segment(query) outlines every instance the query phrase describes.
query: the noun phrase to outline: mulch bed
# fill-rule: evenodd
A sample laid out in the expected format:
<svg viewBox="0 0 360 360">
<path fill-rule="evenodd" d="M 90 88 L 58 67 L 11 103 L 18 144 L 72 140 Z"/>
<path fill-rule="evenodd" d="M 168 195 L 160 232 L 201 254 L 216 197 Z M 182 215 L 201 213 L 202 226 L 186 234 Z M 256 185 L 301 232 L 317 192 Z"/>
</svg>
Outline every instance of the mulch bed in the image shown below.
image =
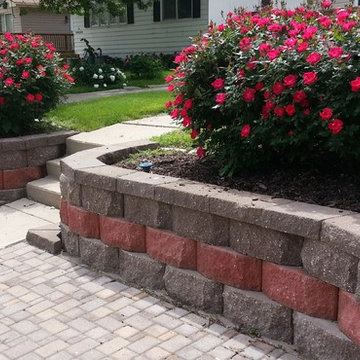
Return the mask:
<svg viewBox="0 0 360 360">
<path fill-rule="evenodd" d="M 269 195 L 275 198 L 282 198 L 360 212 L 360 177 L 356 175 L 343 173 L 336 171 L 323 172 L 324 170 L 311 169 L 307 170 L 291 169 L 280 169 L 268 171 L 266 173 L 244 172 L 231 178 L 219 176 L 219 168 L 214 160 L 205 158 L 199 161 L 194 155 L 183 153 L 176 154 L 167 154 L 154 156 L 146 159 L 154 164 L 151 169 L 151 172 L 156 174 L 177 177 L 205 183 L 218 185 L 230 189 L 235 189 Z M 136 165 L 127 164 L 126 160 L 114 165 L 123 167 L 137 169 Z"/>
</svg>

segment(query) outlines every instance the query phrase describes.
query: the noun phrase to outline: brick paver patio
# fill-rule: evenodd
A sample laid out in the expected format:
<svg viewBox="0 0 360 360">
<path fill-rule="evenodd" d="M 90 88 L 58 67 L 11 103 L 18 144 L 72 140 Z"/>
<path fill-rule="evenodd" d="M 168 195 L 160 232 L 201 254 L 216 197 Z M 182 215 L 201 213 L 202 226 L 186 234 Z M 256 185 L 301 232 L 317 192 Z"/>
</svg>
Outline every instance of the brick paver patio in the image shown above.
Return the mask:
<svg viewBox="0 0 360 360">
<path fill-rule="evenodd" d="M 0 360 L 9 359 L 25 360 L 110 359 L 183 359 L 187 360 L 196 359 L 209 360 L 213 359 L 294 360 L 300 359 L 291 348 L 283 348 L 236 332 L 216 324 L 210 324 L 208 320 L 153 297 L 142 291 L 122 284 L 64 257 L 48 254 L 23 242 L 0 250 Z"/>
</svg>

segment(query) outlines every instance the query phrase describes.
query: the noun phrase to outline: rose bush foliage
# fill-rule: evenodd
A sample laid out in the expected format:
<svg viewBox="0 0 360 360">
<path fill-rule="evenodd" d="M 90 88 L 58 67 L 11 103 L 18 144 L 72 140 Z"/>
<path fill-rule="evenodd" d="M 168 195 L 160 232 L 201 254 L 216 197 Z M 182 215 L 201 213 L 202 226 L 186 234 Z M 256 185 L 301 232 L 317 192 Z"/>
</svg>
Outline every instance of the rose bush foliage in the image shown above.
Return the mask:
<svg viewBox="0 0 360 360">
<path fill-rule="evenodd" d="M 332 2 L 324 1 L 318 10 L 299 7 L 295 10 L 277 9 L 262 9 L 255 13 L 243 11 L 229 13 L 224 24 L 216 25 L 210 24 L 208 31 L 195 39 L 193 45 L 185 49 L 176 59 L 178 66 L 172 76 L 168 77 L 169 91 L 174 91 L 175 99 L 165 105 L 171 110 L 171 116 L 192 130 L 190 135 L 198 140 L 198 156 L 214 155 L 222 162 L 224 174 L 230 174 L 240 169 L 278 164 L 294 164 L 318 162 L 343 162 L 352 165 L 360 161 L 360 40 L 359 10 L 355 8 L 328 10 Z"/>
<path fill-rule="evenodd" d="M 46 42 L 37 36 L 28 35 L 14 35 L 6 32 L 0 39 L 0 137 L 4 137 L 20 135 L 28 133 L 32 131 L 36 124 L 37 119 L 42 119 L 43 115 L 57 105 L 64 91 L 74 80 L 69 74 L 67 65 L 61 65 L 61 60 L 52 44 Z"/>
</svg>

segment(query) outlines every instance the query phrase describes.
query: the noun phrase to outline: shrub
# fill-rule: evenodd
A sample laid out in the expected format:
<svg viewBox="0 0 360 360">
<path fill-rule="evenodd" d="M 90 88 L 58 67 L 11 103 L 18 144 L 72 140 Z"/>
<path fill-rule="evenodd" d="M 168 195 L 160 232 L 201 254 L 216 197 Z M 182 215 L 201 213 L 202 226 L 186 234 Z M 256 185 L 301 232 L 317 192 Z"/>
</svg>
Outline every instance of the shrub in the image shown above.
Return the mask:
<svg viewBox="0 0 360 360">
<path fill-rule="evenodd" d="M 91 64 L 84 62 L 79 64 L 72 69 L 73 74 L 78 84 L 87 85 L 93 86 L 97 88 L 105 88 L 109 85 L 115 85 L 119 88 L 123 88 L 126 84 L 126 77 L 124 73 L 118 68 L 112 65 L 108 64 Z"/>
<path fill-rule="evenodd" d="M 130 59 L 129 69 L 134 76 L 138 78 L 152 79 L 160 75 L 161 69 L 162 71 L 162 66 L 161 62 L 158 58 L 154 58 L 148 55 L 142 54 L 140 55 L 136 55 Z"/>
<path fill-rule="evenodd" d="M 65 90 L 74 79 L 67 73 L 68 65 L 61 66 L 61 61 L 52 44 L 46 42 L 39 37 L 35 37 L 30 35 L 13 35 L 9 33 L 5 33 L 0 39 L 0 137 L 12 136 L 32 132 L 37 124 L 37 120 L 42 118 L 44 114 L 56 106 Z"/>
<path fill-rule="evenodd" d="M 191 137 L 197 139 L 199 156 L 204 157 L 206 153 L 215 155 L 221 161 L 223 174 L 231 174 L 237 170 L 252 167 L 258 168 L 277 164 L 298 165 L 313 163 L 346 163 L 354 166 L 360 159 L 360 58 L 360 38 L 359 11 L 355 8 L 329 10 L 330 1 L 323 1 L 321 9 L 306 9 L 300 6 L 296 10 L 276 9 L 261 9 L 257 14 L 239 10 L 236 14 L 229 13 L 225 23 L 217 26 L 210 24 L 208 32 L 195 39 L 193 45 L 183 50 L 176 60 L 178 66 L 173 76 L 168 77 L 169 91 L 174 91 L 175 100 L 167 104 L 173 118 L 181 121 L 186 128 L 191 128 Z"/>
</svg>

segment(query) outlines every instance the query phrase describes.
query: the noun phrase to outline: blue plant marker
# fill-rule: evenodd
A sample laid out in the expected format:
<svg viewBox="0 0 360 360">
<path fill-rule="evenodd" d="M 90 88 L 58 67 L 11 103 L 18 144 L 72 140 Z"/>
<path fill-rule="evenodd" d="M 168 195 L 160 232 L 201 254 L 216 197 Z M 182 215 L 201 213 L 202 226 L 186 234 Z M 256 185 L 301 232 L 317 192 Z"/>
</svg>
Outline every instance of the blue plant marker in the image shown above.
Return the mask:
<svg viewBox="0 0 360 360">
<path fill-rule="evenodd" d="M 144 163 L 140 163 L 139 166 L 144 172 L 150 172 L 150 170 L 153 165 L 153 163 L 149 162 L 142 162 Z"/>
</svg>

